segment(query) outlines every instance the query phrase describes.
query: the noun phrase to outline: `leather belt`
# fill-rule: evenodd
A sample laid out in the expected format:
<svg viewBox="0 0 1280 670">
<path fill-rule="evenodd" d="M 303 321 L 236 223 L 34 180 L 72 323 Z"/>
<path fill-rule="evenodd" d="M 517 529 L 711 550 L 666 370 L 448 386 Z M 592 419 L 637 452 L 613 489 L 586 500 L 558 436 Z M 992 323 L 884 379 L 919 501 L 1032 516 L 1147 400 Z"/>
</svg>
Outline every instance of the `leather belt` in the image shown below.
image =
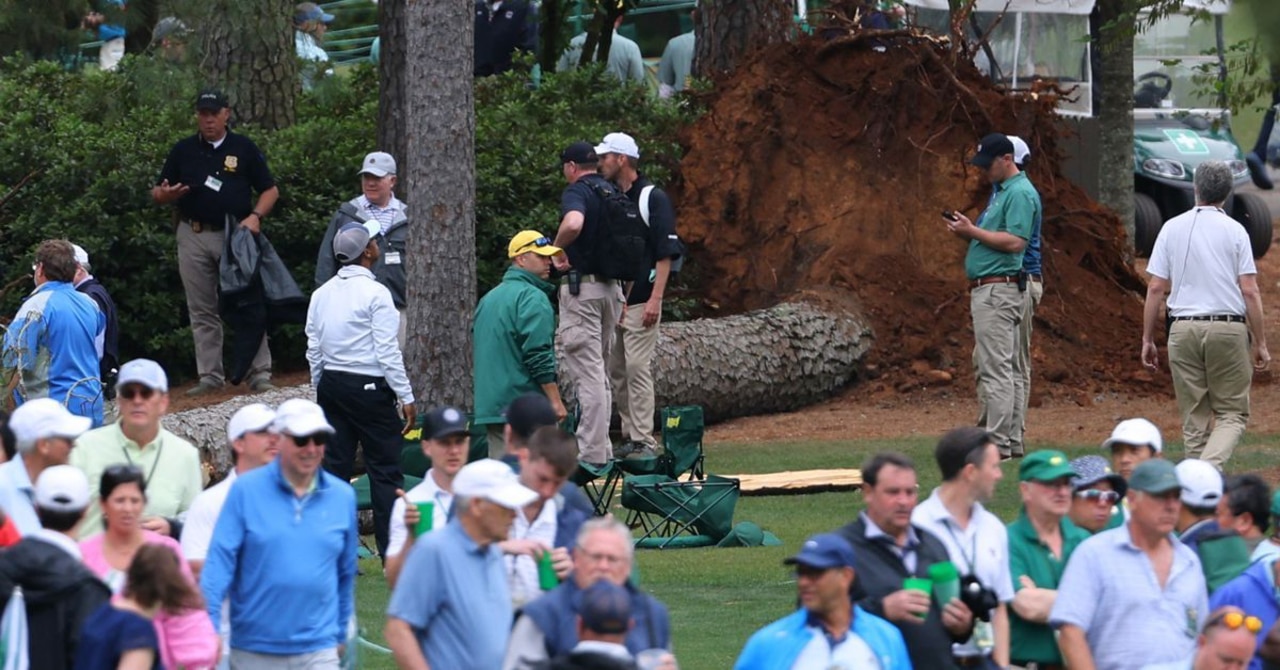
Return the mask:
<svg viewBox="0 0 1280 670">
<path fill-rule="evenodd" d="M 986 663 L 986 657 L 982 655 L 974 655 L 972 656 L 954 656 L 953 660 L 956 665 L 960 667 L 985 667 Z"/>
<path fill-rule="evenodd" d="M 1066 665 L 1058 663 L 1044 663 L 1032 661 L 1015 661 L 1011 661 L 1011 665 L 1021 667 L 1027 670 L 1066 670 Z"/>
<path fill-rule="evenodd" d="M 997 275 L 982 277 L 969 281 L 969 288 L 972 290 L 986 285 L 997 284 L 1017 284 L 1019 277 L 1018 275 Z"/>
<path fill-rule="evenodd" d="M 1240 323 L 1246 323 L 1246 317 L 1235 315 L 1204 315 L 1202 316 L 1189 316 L 1173 317 L 1173 321 L 1219 322 Z"/>
<path fill-rule="evenodd" d="M 183 219 L 182 221 L 188 224 L 194 233 L 201 233 L 207 231 L 213 232 L 216 231 L 222 231 L 226 224 L 217 224 L 217 225 L 205 223 L 197 220 Z"/>
<path fill-rule="evenodd" d="M 581 275 L 580 280 L 581 283 L 616 283 L 618 280 L 611 279 L 604 276 L 589 274 L 587 275 Z M 564 286 L 568 285 L 569 281 L 567 276 L 559 278 L 559 285 Z"/>
</svg>

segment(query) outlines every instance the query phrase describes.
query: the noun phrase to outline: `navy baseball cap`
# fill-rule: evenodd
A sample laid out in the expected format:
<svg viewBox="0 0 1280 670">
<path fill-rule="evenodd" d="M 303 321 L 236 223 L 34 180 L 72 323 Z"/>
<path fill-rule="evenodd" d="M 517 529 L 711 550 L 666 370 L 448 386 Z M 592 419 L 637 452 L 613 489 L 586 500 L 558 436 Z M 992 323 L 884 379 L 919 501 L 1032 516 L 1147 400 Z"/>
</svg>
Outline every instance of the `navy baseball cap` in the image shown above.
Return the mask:
<svg viewBox="0 0 1280 670">
<path fill-rule="evenodd" d="M 577 141 L 567 146 L 562 152 L 560 157 L 562 165 L 571 162 L 579 164 L 593 164 L 599 161 L 594 145 L 585 141 Z"/>
<path fill-rule="evenodd" d="M 466 415 L 456 408 L 447 405 L 431 409 L 424 417 L 424 429 L 422 435 L 424 439 L 437 440 L 454 435 L 469 435 L 469 424 Z"/>
<path fill-rule="evenodd" d="M 840 535 L 833 533 L 824 533 L 812 536 L 806 540 L 797 554 L 784 560 L 784 564 L 789 565 L 797 564 L 818 569 L 828 569 L 844 567 L 854 567 L 854 554 L 852 546 Z"/>
<path fill-rule="evenodd" d="M 196 101 L 195 108 L 200 111 L 219 111 L 230 106 L 227 96 L 222 91 L 212 88 L 206 88 L 199 92 Z"/>
<path fill-rule="evenodd" d="M 579 613 L 584 627 L 596 633 L 618 635 L 627 633 L 630 629 L 631 619 L 630 594 L 622 587 L 601 579 L 582 591 Z"/>
<path fill-rule="evenodd" d="M 1006 135 L 999 133 L 990 133 L 980 140 L 976 154 L 971 158 L 970 163 L 976 166 L 985 168 L 990 166 L 997 158 L 1006 155 L 1013 155 L 1015 152 L 1013 143 Z"/>
<path fill-rule="evenodd" d="M 502 414 L 516 436 L 523 440 L 528 440 L 537 429 L 548 426 L 555 426 L 559 423 L 547 397 L 540 393 L 532 392 L 515 398 Z"/>
</svg>

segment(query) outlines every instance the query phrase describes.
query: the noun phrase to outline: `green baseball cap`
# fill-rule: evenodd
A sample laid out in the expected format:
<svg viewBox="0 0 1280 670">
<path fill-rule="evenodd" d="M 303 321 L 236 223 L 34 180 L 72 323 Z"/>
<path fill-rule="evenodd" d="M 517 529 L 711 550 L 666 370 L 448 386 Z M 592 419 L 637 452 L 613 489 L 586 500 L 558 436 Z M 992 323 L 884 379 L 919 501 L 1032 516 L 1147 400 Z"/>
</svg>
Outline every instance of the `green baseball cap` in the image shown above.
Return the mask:
<svg viewBox="0 0 1280 670">
<path fill-rule="evenodd" d="M 1129 489 L 1155 494 L 1160 494 L 1182 489 L 1174 464 L 1162 458 L 1154 458 L 1143 462 L 1135 468 L 1128 482 Z"/>
<path fill-rule="evenodd" d="M 1029 453 L 1022 459 L 1019 468 L 1019 481 L 1035 481 L 1046 482 L 1073 477 L 1077 474 L 1071 466 L 1068 458 L 1064 453 L 1054 450 L 1042 450 Z"/>
<path fill-rule="evenodd" d="M 1280 516 L 1280 490 L 1277 490 L 1273 495 L 1271 503 L 1270 511 L 1272 515 L 1276 516 Z"/>
</svg>

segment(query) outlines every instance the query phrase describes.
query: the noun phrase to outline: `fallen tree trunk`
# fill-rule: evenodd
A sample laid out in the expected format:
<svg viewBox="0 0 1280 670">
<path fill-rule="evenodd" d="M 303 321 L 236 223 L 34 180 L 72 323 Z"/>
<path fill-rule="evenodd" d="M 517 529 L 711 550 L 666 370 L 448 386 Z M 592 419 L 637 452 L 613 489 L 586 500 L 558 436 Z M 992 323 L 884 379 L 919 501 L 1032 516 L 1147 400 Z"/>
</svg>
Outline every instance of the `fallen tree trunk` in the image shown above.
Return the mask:
<svg viewBox="0 0 1280 670">
<path fill-rule="evenodd" d="M 708 423 L 740 416 L 789 411 L 826 399 L 855 379 L 859 363 L 870 347 L 874 336 L 860 310 L 850 300 L 808 295 L 765 309 L 717 319 L 703 319 L 662 325 L 653 363 L 658 406 L 702 405 Z M 233 458 L 225 437 L 226 423 L 232 414 L 247 403 L 260 402 L 274 406 L 292 397 L 314 398 L 310 384 L 253 395 L 242 396 L 214 405 L 175 413 L 165 418 L 165 427 L 198 446 L 210 480 L 218 479 L 232 466 Z M 567 403 L 574 397 L 571 386 L 561 381 Z"/>
</svg>

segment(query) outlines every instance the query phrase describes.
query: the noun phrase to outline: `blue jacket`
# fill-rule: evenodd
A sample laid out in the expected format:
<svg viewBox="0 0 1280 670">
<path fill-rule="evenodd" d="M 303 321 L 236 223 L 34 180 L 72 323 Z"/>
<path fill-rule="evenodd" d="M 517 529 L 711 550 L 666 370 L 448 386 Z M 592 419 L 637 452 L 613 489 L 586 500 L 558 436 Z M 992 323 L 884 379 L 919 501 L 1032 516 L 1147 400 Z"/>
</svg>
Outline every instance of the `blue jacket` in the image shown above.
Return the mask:
<svg viewBox="0 0 1280 670">
<path fill-rule="evenodd" d="M 91 418 L 95 427 L 103 424 L 103 399 L 96 339 L 105 330 L 106 318 L 92 299 L 76 291 L 72 283 L 48 281 L 38 286 L 21 306 L 4 335 L 3 362 L 6 379 L 11 371 L 21 371 L 20 385 L 15 391 L 19 404 L 34 398 L 49 397 L 61 403 L 73 414 Z"/>
<path fill-rule="evenodd" d="M 347 625 L 353 614 L 357 537 L 355 492 L 349 484 L 323 471 L 318 471 L 315 488 L 299 500 L 284 477 L 278 460 L 237 478 L 218 517 L 201 578 L 201 589 L 216 630 L 220 621 L 224 597 L 230 598 L 232 648 L 263 654 L 293 655 L 329 649 L 346 642 Z"/>
<path fill-rule="evenodd" d="M 1229 605 L 1238 607 L 1251 615 L 1258 617 L 1263 624 L 1257 638 L 1259 650 L 1269 631 L 1280 616 L 1280 606 L 1277 602 L 1272 576 L 1275 558 L 1256 561 L 1241 574 L 1220 587 L 1212 593 L 1209 603 L 1211 611 Z M 1265 666 L 1263 660 L 1255 656 L 1249 666 L 1250 670 L 1262 670 Z"/>
<path fill-rule="evenodd" d="M 800 609 L 795 612 L 759 630 L 748 640 L 734 666 L 734 670 L 776 670 L 790 668 L 811 639 L 814 633 L 806 628 L 808 610 Z M 901 634 L 895 626 L 855 605 L 851 632 L 861 637 L 879 658 L 881 670 L 912 670 L 912 665 Z"/>
<path fill-rule="evenodd" d="M 547 656 L 553 658 L 570 653 L 579 642 L 577 632 L 577 616 L 581 603 L 581 592 L 575 580 L 571 578 L 525 606 L 521 614 L 532 619 L 544 636 Z M 625 586 L 631 597 L 631 610 L 633 625 L 625 640 L 625 646 L 634 655 L 646 650 L 658 648 L 670 649 L 670 626 L 668 612 L 665 606 L 657 600 L 640 591 L 629 582 Z"/>
</svg>

